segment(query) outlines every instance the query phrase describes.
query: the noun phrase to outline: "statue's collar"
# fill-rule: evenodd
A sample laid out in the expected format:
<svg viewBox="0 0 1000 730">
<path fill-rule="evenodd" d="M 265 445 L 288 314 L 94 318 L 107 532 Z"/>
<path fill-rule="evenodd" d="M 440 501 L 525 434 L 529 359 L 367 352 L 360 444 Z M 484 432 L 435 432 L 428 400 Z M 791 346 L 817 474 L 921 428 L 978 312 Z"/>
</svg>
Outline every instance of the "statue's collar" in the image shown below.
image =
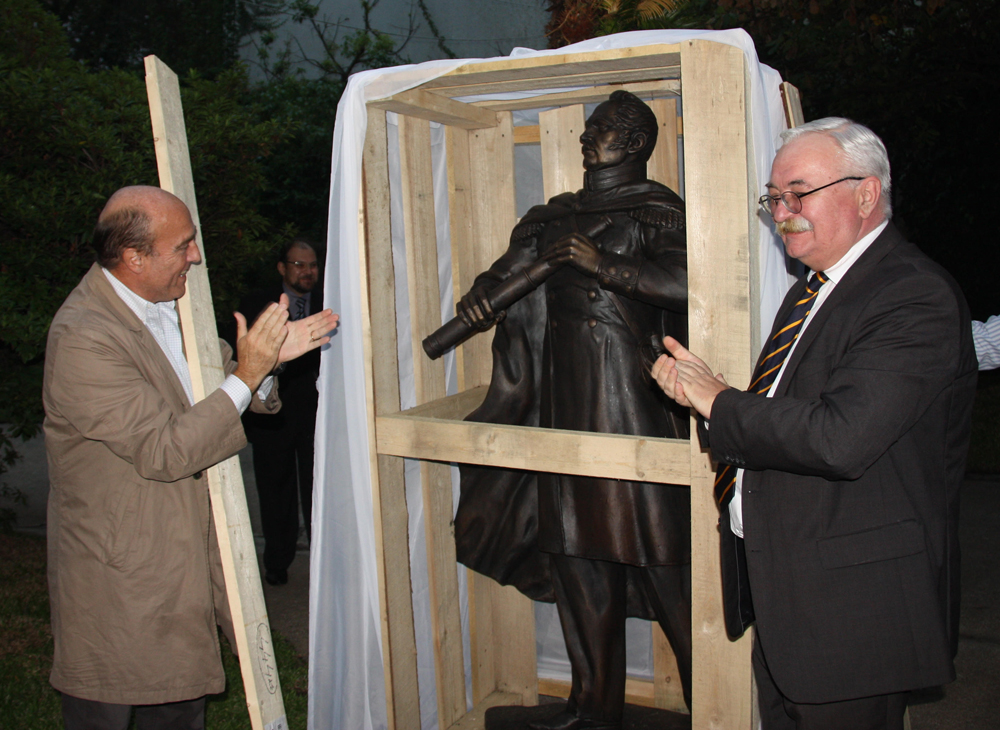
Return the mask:
<svg viewBox="0 0 1000 730">
<path fill-rule="evenodd" d="M 614 188 L 626 183 L 646 181 L 647 177 L 646 162 L 637 162 L 603 169 L 595 171 L 586 171 L 584 175 L 584 190 L 591 192 L 597 192 Z"/>
</svg>

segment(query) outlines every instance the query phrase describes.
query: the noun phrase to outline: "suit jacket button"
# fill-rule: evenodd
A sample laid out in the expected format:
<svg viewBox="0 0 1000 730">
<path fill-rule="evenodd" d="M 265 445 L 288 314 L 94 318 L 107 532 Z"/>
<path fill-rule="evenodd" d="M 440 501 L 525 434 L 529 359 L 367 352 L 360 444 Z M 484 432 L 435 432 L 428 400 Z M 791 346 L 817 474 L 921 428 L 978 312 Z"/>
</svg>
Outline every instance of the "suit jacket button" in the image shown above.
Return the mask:
<svg viewBox="0 0 1000 730">
<path fill-rule="evenodd" d="M 594 328 L 597 324 L 597 320 L 592 318 L 590 319 L 589 319 L 587 323 L 590 328 Z"/>
<path fill-rule="evenodd" d="M 588 292 L 588 297 L 591 301 L 592 300 L 596 299 L 597 294 L 595 290 L 591 290 L 589 291 Z"/>
</svg>

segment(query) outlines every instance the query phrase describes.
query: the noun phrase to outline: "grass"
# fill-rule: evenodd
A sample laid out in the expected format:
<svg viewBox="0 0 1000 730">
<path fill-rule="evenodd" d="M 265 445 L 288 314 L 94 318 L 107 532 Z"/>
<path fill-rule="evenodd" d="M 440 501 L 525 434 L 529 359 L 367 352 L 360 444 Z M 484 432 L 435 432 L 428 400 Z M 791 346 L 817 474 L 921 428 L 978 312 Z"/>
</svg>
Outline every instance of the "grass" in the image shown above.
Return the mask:
<svg viewBox="0 0 1000 730">
<path fill-rule="evenodd" d="M 35 730 L 63 729 L 59 695 L 48 683 L 53 653 L 53 641 L 49 624 L 49 610 L 45 569 L 46 556 L 44 539 L 18 534 L 0 534 L 0 716 L 3 726 L 20 727 Z M 226 639 L 222 636 L 223 662 L 227 679 L 227 690 L 223 694 L 209 697 L 206 713 L 206 730 L 246 730 L 250 725 L 238 660 L 229 649 Z M 289 729 L 296 730 L 305 729 L 307 710 L 307 667 L 290 643 L 278 634 L 273 634 L 273 641 Z"/>
</svg>

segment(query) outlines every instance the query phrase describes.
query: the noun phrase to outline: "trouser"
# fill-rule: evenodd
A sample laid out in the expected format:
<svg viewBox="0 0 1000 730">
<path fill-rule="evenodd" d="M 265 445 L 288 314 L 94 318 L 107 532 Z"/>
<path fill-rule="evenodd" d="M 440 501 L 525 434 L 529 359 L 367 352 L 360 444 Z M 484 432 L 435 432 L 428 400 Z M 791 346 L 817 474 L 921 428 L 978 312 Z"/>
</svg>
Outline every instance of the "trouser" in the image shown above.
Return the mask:
<svg viewBox="0 0 1000 730">
<path fill-rule="evenodd" d="M 769 670 L 760 641 L 755 640 L 752 655 L 753 668 L 757 687 L 762 730 L 903 730 L 903 720 L 906 707 L 907 692 L 903 692 L 828 703 L 810 704 L 795 703 L 786 698 L 777 687 Z"/>
<path fill-rule="evenodd" d="M 610 723 L 620 723 L 624 708 L 626 658 L 625 651 L 626 585 L 628 565 L 552 554 L 553 578 L 557 607 L 572 669 L 572 687 L 566 710 L 579 716 Z M 645 590 L 656 616 L 676 655 L 686 701 L 690 707 L 691 651 L 690 565 L 641 567 Z"/>
<path fill-rule="evenodd" d="M 305 527 L 310 532 L 312 499 L 314 448 L 312 422 L 297 424 L 293 422 L 281 430 L 255 432 L 253 440 L 253 463 L 260 505 L 261 522 L 265 541 L 263 564 L 267 571 L 286 571 L 294 559 L 299 531 L 299 512 L 300 498 Z"/>
<path fill-rule="evenodd" d="M 125 705 L 100 702 L 78 698 L 63 693 L 61 697 L 63 717 L 66 730 L 127 730 L 134 709 L 136 730 L 205 730 L 205 697 L 179 702 L 154 705 Z"/>
</svg>

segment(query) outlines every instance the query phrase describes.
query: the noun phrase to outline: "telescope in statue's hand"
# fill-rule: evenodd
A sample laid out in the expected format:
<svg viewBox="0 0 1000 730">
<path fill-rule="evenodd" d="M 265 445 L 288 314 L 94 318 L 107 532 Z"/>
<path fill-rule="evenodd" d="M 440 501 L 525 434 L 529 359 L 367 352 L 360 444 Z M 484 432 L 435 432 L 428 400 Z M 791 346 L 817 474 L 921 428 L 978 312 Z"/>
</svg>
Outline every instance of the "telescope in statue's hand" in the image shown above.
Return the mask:
<svg viewBox="0 0 1000 730">
<path fill-rule="evenodd" d="M 501 312 L 535 289 L 564 264 L 552 264 L 543 256 L 530 265 L 513 274 L 508 278 L 485 294 L 493 312 Z M 437 359 L 450 349 L 481 329 L 465 323 L 461 318 L 456 316 L 422 341 L 423 348 L 430 359 Z M 606 216 L 602 216 L 598 223 L 583 234 L 590 238 L 596 237 L 611 225 L 611 220 Z M 497 321 L 493 320 L 490 326 Z"/>
</svg>

